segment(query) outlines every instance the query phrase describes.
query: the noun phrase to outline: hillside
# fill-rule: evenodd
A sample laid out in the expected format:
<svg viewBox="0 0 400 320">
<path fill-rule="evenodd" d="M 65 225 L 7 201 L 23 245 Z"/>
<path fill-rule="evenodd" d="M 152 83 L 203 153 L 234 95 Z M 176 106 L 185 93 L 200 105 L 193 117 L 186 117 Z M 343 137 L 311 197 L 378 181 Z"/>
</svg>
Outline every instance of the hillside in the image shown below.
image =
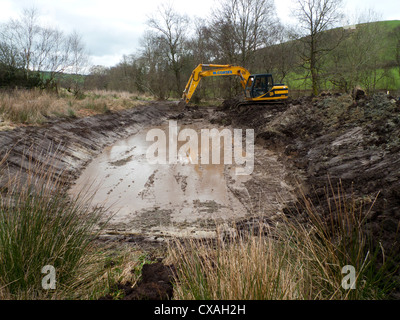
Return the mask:
<svg viewBox="0 0 400 320">
<path fill-rule="evenodd" d="M 320 86 L 321 91 L 326 90 L 351 91 L 354 86 L 358 85 L 370 92 L 381 91 L 390 91 L 395 94 L 399 94 L 400 82 L 399 63 L 396 59 L 396 49 L 400 40 L 400 20 L 381 21 L 355 25 L 355 27 L 336 28 L 325 32 L 324 39 L 328 45 L 343 36 L 342 42 L 334 50 L 322 55 L 319 61 L 318 67 Z M 311 90 L 311 81 L 306 69 L 299 66 L 303 63 L 299 60 L 303 38 L 283 43 L 269 48 L 265 48 L 260 51 L 258 60 L 263 61 L 270 60 L 269 64 L 258 64 L 257 69 L 267 69 L 267 71 L 275 74 L 278 81 L 285 82 L 292 90 Z"/>
</svg>

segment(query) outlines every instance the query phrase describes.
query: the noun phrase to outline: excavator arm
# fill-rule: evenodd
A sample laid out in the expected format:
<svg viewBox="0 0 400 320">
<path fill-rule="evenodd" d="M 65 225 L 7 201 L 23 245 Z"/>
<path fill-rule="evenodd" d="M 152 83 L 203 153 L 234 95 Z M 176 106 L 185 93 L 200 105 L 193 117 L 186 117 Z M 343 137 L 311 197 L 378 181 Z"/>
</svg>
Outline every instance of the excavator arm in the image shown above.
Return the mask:
<svg viewBox="0 0 400 320">
<path fill-rule="evenodd" d="M 238 76 L 243 87 L 245 89 L 247 81 L 250 76 L 250 72 L 244 68 L 239 66 L 226 65 L 210 64 L 199 64 L 193 71 L 185 88 L 183 94 L 182 99 L 185 104 L 189 102 L 197 87 L 202 77 L 217 76 Z"/>
</svg>

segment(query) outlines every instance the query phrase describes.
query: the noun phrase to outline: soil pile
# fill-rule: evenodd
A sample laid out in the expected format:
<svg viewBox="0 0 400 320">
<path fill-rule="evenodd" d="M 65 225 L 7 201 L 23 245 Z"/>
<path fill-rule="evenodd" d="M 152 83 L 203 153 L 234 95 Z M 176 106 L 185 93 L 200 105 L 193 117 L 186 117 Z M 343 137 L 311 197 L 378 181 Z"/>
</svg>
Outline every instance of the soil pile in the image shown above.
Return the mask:
<svg viewBox="0 0 400 320">
<path fill-rule="evenodd" d="M 394 249 L 400 254 L 400 246 L 396 245 L 397 234 L 399 230 L 400 212 L 400 101 L 384 94 L 378 94 L 368 97 L 358 92 L 354 97 L 347 95 L 326 95 L 314 98 L 308 97 L 288 101 L 282 105 L 247 105 L 239 111 L 230 109 L 231 102 L 226 102 L 219 112 L 224 112 L 225 116 L 218 119 L 224 122 L 227 117 L 232 125 L 255 128 L 257 143 L 265 146 L 270 149 L 281 150 L 281 160 L 292 164 L 304 173 L 305 178 L 304 185 L 308 190 L 307 194 L 315 205 L 320 204 L 322 210 L 327 209 L 327 192 L 332 184 L 335 188 L 340 181 L 349 198 L 353 192 L 356 198 L 370 205 L 376 199 L 368 218 L 368 229 L 378 236 L 386 250 Z"/>
<path fill-rule="evenodd" d="M 143 265 L 141 279 L 135 286 L 129 282 L 123 284 L 121 283 L 117 284 L 117 289 L 122 290 L 124 295 L 123 300 L 171 300 L 173 297 L 173 290 L 174 268 L 173 266 L 167 266 L 160 262 Z M 113 300 L 112 294 L 102 297 L 98 300 Z"/>
</svg>

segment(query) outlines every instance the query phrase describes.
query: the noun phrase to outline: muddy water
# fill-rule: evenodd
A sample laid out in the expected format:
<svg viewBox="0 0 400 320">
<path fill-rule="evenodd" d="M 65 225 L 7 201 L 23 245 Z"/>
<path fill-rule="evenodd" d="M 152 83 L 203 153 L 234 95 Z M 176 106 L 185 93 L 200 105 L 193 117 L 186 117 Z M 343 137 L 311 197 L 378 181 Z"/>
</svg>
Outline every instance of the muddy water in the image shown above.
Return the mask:
<svg viewBox="0 0 400 320">
<path fill-rule="evenodd" d="M 192 164 L 193 153 L 178 157 L 176 164 L 150 164 L 146 157 L 147 150 L 155 142 L 146 140 L 147 131 L 155 128 L 149 128 L 139 133 L 105 148 L 101 154 L 90 163 L 70 191 L 72 195 L 76 195 L 83 187 L 93 195 L 92 205 L 107 207 L 112 215 L 108 232 L 113 233 L 143 234 L 152 236 L 175 235 L 207 236 L 214 234 L 215 223 L 245 216 L 250 212 L 242 203 L 232 192 L 232 186 L 239 188 L 251 178 L 247 176 L 236 176 L 234 172 L 236 165 L 212 164 Z M 203 123 L 191 123 L 188 128 L 197 130 L 200 141 L 200 129 L 205 128 Z M 168 121 L 165 126 L 156 128 L 162 130 L 166 133 L 168 141 Z M 168 155 L 168 142 L 163 151 Z M 221 148 L 221 158 L 225 149 Z M 178 150 L 184 142 L 177 145 Z M 185 127 L 178 127 L 178 132 Z"/>
<path fill-rule="evenodd" d="M 281 213 L 285 203 L 294 199 L 292 187 L 287 182 L 287 176 L 291 174 L 279 160 L 279 156 L 273 152 L 255 144 L 254 157 L 254 172 L 250 175 L 236 175 L 237 165 L 234 160 L 232 165 L 217 164 L 205 164 L 200 156 L 198 164 L 192 164 L 190 160 L 195 158 L 195 151 L 177 157 L 176 164 L 151 164 L 146 156 L 149 147 L 153 145 L 155 141 L 146 141 L 146 135 L 150 129 L 161 129 L 166 135 L 166 145 L 158 150 L 158 155 L 165 151 L 168 159 L 169 123 L 165 120 L 165 125 L 158 127 L 149 127 L 130 137 L 105 148 L 102 153 L 89 164 L 69 192 L 74 196 L 83 189 L 92 195 L 92 206 L 105 206 L 111 218 L 104 236 L 125 235 L 139 235 L 161 240 L 170 235 L 198 237 L 215 236 L 215 225 L 226 227 L 228 222 L 257 214 L 265 215 L 270 217 Z M 190 120 L 187 124 L 178 122 L 178 132 L 184 128 L 194 129 L 198 134 L 198 144 L 201 148 L 201 129 L 211 129 L 215 127 L 205 120 Z M 223 160 L 224 143 L 221 143 L 220 156 Z M 177 152 L 186 141 L 177 143 Z M 212 150 L 210 150 L 210 163 Z M 221 130 L 225 128 L 215 128 Z"/>
</svg>

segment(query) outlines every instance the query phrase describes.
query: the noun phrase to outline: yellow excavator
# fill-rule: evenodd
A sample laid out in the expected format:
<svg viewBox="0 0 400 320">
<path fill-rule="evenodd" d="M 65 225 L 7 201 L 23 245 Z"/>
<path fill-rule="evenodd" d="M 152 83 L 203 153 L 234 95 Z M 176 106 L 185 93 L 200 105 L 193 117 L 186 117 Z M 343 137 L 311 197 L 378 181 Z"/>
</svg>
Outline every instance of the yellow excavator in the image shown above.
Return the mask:
<svg viewBox="0 0 400 320">
<path fill-rule="evenodd" d="M 179 103 L 180 107 L 187 105 L 195 91 L 200 81 L 203 77 L 218 76 L 238 76 L 241 84 L 244 90 L 244 99 L 238 104 L 244 104 L 282 102 L 288 98 L 288 87 L 283 84 L 274 84 L 272 74 L 252 74 L 245 68 L 239 66 L 212 64 L 199 64 L 193 71 L 184 90 L 181 102 Z"/>
</svg>

